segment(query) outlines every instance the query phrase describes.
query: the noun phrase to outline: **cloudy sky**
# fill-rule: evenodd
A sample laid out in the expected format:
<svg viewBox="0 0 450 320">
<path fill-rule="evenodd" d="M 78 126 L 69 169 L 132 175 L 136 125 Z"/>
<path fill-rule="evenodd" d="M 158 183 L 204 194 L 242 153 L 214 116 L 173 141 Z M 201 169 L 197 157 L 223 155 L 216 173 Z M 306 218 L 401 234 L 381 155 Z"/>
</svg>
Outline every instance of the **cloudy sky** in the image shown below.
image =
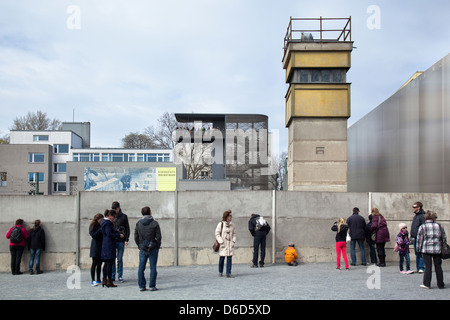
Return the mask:
<svg viewBox="0 0 450 320">
<path fill-rule="evenodd" d="M 352 115 L 349 121 L 351 125 L 393 94 L 415 71 L 427 69 L 450 52 L 450 2 L 442 0 L 318 0 L 314 1 L 294 0 L 131 0 L 127 1 L 99 0 L 18 0 L 12 1 L 0 0 L 0 135 L 8 134 L 15 118 L 39 110 L 46 112 L 49 118 L 67 121 L 91 121 L 91 147 L 119 147 L 124 136 L 131 132 L 143 132 L 147 126 L 156 124 L 163 112 L 232 113 L 255 113 L 269 115 L 269 128 L 279 130 L 281 149 L 287 149 L 287 130 L 284 126 L 284 97 L 287 89 L 281 62 L 283 55 L 283 40 L 290 17 L 352 17 L 352 38 L 355 48 L 352 53 L 352 66 L 346 80 L 352 83 Z"/>
</svg>

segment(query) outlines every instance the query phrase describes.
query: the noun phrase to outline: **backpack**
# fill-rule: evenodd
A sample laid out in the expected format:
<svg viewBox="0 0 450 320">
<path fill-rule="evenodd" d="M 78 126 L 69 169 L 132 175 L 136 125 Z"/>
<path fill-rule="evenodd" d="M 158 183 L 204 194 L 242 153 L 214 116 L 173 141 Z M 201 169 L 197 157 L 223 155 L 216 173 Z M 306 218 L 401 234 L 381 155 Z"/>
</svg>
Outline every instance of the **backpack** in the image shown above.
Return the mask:
<svg viewBox="0 0 450 320">
<path fill-rule="evenodd" d="M 14 226 L 10 234 L 10 241 L 13 243 L 20 243 L 23 239 L 22 228 L 20 227 Z"/>
<path fill-rule="evenodd" d="M 261 215 L 260 217 L 256 219 L 256 225 L 255 230 L 257 231 L 261 230 L 265 225 L 266 227 L 267 222 L 265 220 Z"/>
</svg>

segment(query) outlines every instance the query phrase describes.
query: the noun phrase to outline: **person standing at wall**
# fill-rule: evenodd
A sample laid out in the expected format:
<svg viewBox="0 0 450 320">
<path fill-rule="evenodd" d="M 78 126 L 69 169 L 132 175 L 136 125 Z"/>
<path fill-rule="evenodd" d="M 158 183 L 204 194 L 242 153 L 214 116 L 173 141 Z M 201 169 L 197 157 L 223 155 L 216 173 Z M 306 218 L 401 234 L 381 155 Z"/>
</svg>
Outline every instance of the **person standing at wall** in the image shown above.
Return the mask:
<svg viewBox="0 0 450 320">
<path fill-rule="evenodd" d="M 112 210 L 116 211 L 116 216 L 114 224 L 115 229 L 124 234 L 124 236 L 116 241 L 116 246 L 117 252 L 116 256 L 117 262 L 117 269 L 116 267 L 116 263 L 113 263 L 112 278 L 115 282 L 116 270 L 119 282 L 123 282 L 123 258 L 125 247 L 128 245 L 130 233 L 130 229 L 127 215 L 122 212 L 119 201 L 114 201 L 112 204 Z"/>
<path fill-rule="evenodd" d="M 157 268 L 157 264 L 159 249 L 161 245 L 162 237 L 159 223 L 153 218 L 150 207 L 146 206 L 141 211 L 143 217 L 137 221 L 135 229 L 134 238 L 139 250 L 138 284 L 140 291 L 146 291 L 145 267 L 148 259 L 150 264 L 150 281 L 149 285 L 150 291 L 154 291 L 159 290 L 156 288 Z"/>
<path fill-rule="evenodd" d="M 425 212 L 423 209 L 423 204 L 420 202 L 415 202 L 412 207 L 413 208 L 414 216 L 413 221 L 411 227 L 410 241 L 413 242 L 414 249 L 416 258 L 416 264 L 417 272 L 422 273 L 424 272 L 424 261 L 421 252 L 417 250 L 417 241 L 418 231 L 420 227 L 425 221 Z"/>
<path fill-rule="evenodd" d="M 113 287 L 117 286 L 113 283 L 112 274 L 112 270 L 116 256 L 116 240 L 125 236 L 114 229 L 114 223 L 116 215 L 116 210 L 106 210 L 104 214 L 104 218 L 101 222 L 101 228 L 103 236 L 102 246 L 101 257 L 104 263 L 103 269 L 103 273 L 102 286 Z"/>
<path fill-rule="evenodd" d="M 261 251 L 259 267 L 264 267 L 265 254 L 266 248 L 266 238 L 271 229 L 268 223 L 263 217 L 258 214 L 252 214 L 250 219 L 248 223 L 248 228 L 254 239 L 253 248 L 253 257 L 252 261 L 253 263 L 251 267 L 258 267 L 258 263 L 259 247 Z"/>
<path fill-rule="evenodd" d="M 355 247 L 357 242 L 359 247 L 361 256 L 361 264 L 366 266 L 366 261 L 364 244 L 365 234 L 365 225 L 366 227 L 365 219 L 359 215 L 359 208 L 355 207 L 353 210 L 353 214 L 347 219 L 346 223 L 349 229 L 349 233 L 351 238 L 350 244 L 351 254 L 351 265 L 354 266 L 356 265 L 356 258 Z"/>
<path fill-rule="evenodd" d="M 9 245 L 11 256 L 11 271 L 13 275 L 18 275 L 22 274 L 20 268 L 21 260 L 25 245 L 25 241 L 26 241 L 29 235 L 29 227 L 25 228 L 23 225 L 24 223 L 23 219 L 17 219 L 14 226 L 6 233 L 6 238 L 10 240 L 10 245 Z"/>
<path fill-rule="evenodd" d="M 90 256 L 92 260 L 91 268 L 90 273 L 91 271 L 91 286 L 96 286 L 100 284 L 101 265 L 102 265 L 101 255 L 103 236 L 100 223 L 104 217 L 101 213 L 97 213 L 92 220 L 89 226 L 89 233 L 91 237 Z"/>
<path fill-rule="evenodd" d="M 236 240 L 236 230 L 235 226 L 232 221 L 232 210 L 228 210 L 223 213 L 223 218 L 221 222 L 217 225 L 215 232 L 215 236 L 220 245 L 219 252 L 219 276 L 222 277 L 223 273 L 225 257 L 227 258 L 226 267 L 226 275 L 228 278 L 232 278 L 231 272 L 232 266 L 232 257 L 234 253 L 234 248 Z"/>
<path fill-rule="evenodd" d="M 385 218 L 381 214 L 377 208 L 372 208 L 371 212 L 372 216 L 372 223 L 370 231 L 370 234 L 376 233 L 375 240 L 376 248 L 379 260 L 378 266 L 382 267 L 386 267 L 385 260 L 386 256 L 385 249 L 385 244 L 390 241 L 390 237 L 389 232 Z"/>
<path fill-rule="evenodd" d="M 423 283 L 420 287 L 428 289 L 431 289 L 432 267 L 432 260 L 434 263 L 436 278 L 438 288 L 443 289 L 445 286 L 443 276 L 441 251 L 442 249 L 442 241 L 447 242 L 446 234 L 442 226 L 434 221 L 437 219 L 437 214 L 432 211 L 427 211 L 425 215 L 425 223 L 421 225 L 418 231 L 417 242 L 417 250 L 423 254 L 424 266 L 425 267 L 423 279 Z"/>
<path fill-rule="evenodd" d="M 336 269 L 340 269 L 340 263 L 341 251 L 345 263 L 345 267 L 347 271 L 349 268 L 347 256 L 346 251 L 346 239 L 348 230 L 348 226 L 345 223 L 345 222 L 344 218 L 340 218 L 335 222 L 331 228 L 331 230 L 337 232 L 335 239 L 336 241 L 336 249 L 337 261 L 337 265 Z"/>
<path fill-rule="evenodd" d="M 40 260 L 41 252 L 45 250 L 45 232 L 41 225 L 41 220 L 35 220 L 33 228 L 30 229 L 28 240 L 28 249 L 30 250 L 29 269 L 29 273 L 31 274 L 35 273 L 33 271 L 34 260 L 35 262 L 35 266 L 36 274 L 41 274 L 42 272 L 40 268 Z"/>
</svg>

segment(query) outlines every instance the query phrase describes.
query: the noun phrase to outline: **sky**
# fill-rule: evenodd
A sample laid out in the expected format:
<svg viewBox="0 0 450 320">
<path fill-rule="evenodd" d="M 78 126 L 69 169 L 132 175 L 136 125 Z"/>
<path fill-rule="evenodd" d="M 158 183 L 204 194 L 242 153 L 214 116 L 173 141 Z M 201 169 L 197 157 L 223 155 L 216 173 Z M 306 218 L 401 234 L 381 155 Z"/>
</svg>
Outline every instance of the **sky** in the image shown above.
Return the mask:
<svg viewBox="0 0 450 320">
<path fill-rule="evenodd" d="M 442 0 L 318 0 L 314 1 L 294 0 L 131 0 L 127 1 L 105 0 L 0 0 L 0 136 L 8 134 L 15 118 L 41 110 L 51 119 L 91 123 L 91 147 L 121 147 L 121 138 L 132 132 L 143 132 L 149 125 L 155 125 L 164 112 L 185 113 L 255 113 L 269 116 L 269 130 L 278 130 L 280 152 L 287 151 L 287 129 L 285 125 L 285 97 L 288 87 L 282 65 L 283 41 L 290 18 L 351 17 L 354 46 L 347 81 L 351 83 L 351 116 L 347 122 L 350 126 L 391 96 L 417 71 L 425 71 L 450 52 L 450 2 Z"/>
</svg>

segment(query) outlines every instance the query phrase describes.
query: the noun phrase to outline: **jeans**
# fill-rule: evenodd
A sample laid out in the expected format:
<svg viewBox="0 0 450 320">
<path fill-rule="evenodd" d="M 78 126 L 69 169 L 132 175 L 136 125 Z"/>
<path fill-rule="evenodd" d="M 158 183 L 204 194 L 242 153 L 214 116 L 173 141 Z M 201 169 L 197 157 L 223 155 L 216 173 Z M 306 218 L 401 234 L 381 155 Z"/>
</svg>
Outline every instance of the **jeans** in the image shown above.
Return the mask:
<svg viewBox="0 0 450 320">
<path fill-rule="evenodd" d="M 358 242 L 358 245 L 360 249 L 362 264 L 366 264 L 365 250 L 364 245 L 364 240 L 362 239 L 357 239 L 353 240 L 353 238 L 350 242 L 351 256 L 352 264 L 356 264 L 356 255 L 355 250 L 356 242 Z"/>
<path fill-rule="evenodd" d="M 116 242 L 117 256 L 116 255 L 117 265 L 117 272 L 118 278 L 122 278 L 123 272 L 123 257 L 125 246 L 124 242 Z M 116 274 L 116 265 L 114 262 L 112 269 L 112 278 L 114 281 Z"/>
<path fill-rule="evenodd" d="M 253 261 L 253 265 L 257 265 L 258 263 L 259 246 L 261 249 L 261 255 L 259 263 L 260 267 L 264 265 L 266 246 L 266 237 L 259 237 L 255 236 L 254 238 L 254 242 Z"/>
<path fill-rule="evenodd" d="M 399 254 L 400 259 L 399 264 L 400 271 L 403 271 L 403 262 L 405 259 L 406 263 L 406 271 L 409 271 L 410 269 L 410 256 L 409 252 L 404 253 L 406 254 Z"/>
<path fill-rule="evenodd" d="M 29 271 L 32 271 L 33 269 L 34 259 L 36 263 L 35 264 L 36 271 L 40 271 L 40 259 L 41 249 L 39 248 L 37 249 L 30 249 L 30 254 L 29 267 Z"/>
<path fill-rule="evenodd" d="M 232 256 L 227 256 L 226 270 L 226 274 L 229 275 L 231 274 L 232 264 Z M 225 256 L 220 256 L 219 261 L 219 273 L 221 274 L 223 273 L 224 265 Z"/>
<path fill-rule="evenodd" d="M 148 258 L 150 265 L 150 279 L 149 288 L 155 288 L 156 286 L 157 270 L 156 266 L 158 257 L 159 249 L 155 249 L 149 252 L 141 250 L 139 252 L 139 256 L 138 279 L 138 284 L 140 289 L 146 289 L 146 281 L 144 273 L 146 268 L 147 260 Z"/>
<path fill-rule="evenodd" d="M 417 239 L 415 239 L 414 244 L 414 249 L 416 257 L 416 264 L 417 270 L 424 270 L 424 260 L 422 254 L 422 253 L 417 251 Z"/>
<path fill-rule="evenodd" d="M 432 261 L 434 262 L 434 266 L 436 275 L 436 279 L 438 287 L 443 289 L 445 285 L 443 279 L 442 261 L 442 257 L 441 254 L 429 254 L 423 253 L 423 257 L 425 269 L 423 279 L 423 284 L 428 287 L 432 286 L 431 285 L 432 273 Z"/>
</svg>

